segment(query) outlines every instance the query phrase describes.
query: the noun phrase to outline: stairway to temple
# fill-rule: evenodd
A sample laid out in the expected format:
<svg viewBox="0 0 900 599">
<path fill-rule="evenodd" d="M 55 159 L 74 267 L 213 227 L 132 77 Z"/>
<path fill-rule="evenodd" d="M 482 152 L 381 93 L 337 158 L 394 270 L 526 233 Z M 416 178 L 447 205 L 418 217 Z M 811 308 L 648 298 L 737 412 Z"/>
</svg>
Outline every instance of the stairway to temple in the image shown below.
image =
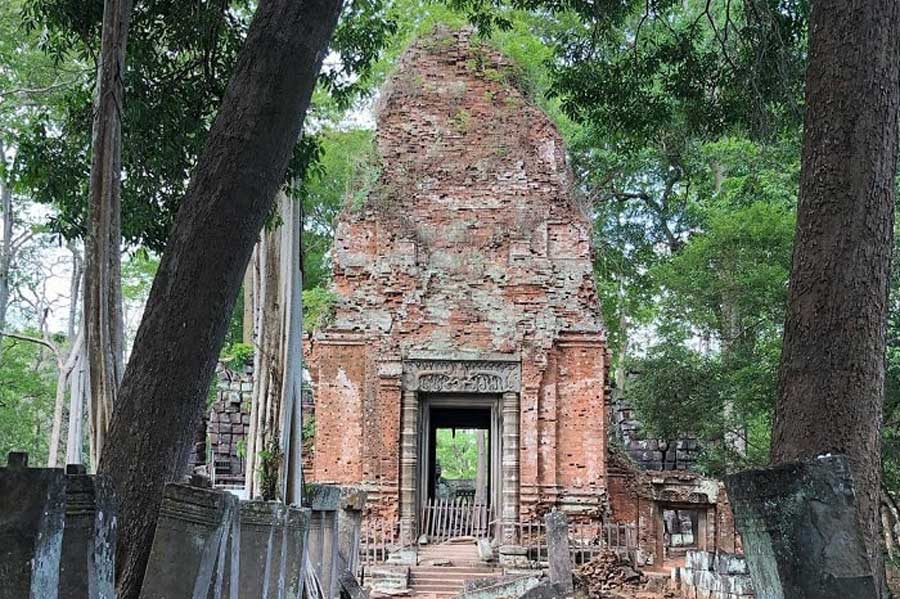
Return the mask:
<svg viewBox="0 0 900 599">
<path fill-rule="evenodd" d="M 495 565 L 484 562 L 479 557 L 477 546 L 473 540 L 469 542 L 451 542 L 420 547 L 418 557 L 419 565 L 412 567 L 410 571 L 410 588 L 416 598 L 448 598 L 457 596 L 463 589 L 464 582 L 468 580 L 500 577 L 502 573 Z"/>
</svg>

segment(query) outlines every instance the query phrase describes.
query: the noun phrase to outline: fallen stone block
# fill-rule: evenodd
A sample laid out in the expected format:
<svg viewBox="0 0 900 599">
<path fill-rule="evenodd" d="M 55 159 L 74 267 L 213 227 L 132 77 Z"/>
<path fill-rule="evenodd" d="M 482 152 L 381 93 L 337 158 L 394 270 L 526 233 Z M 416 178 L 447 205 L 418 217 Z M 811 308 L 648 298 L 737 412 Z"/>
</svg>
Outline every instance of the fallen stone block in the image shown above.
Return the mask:
<svg viewBox="0 0 900 599">
<path fill-rule="evenodd" d="M 507 576 L 498 580 L 494 579 L 479 581 L 465 582 L 463 594 L 458 595 L 457 599 L 517 599 L 541 583 L 541 578 L 537 575 L 526 575 L 524 576 Z"/>
<path fill-rule="evenodd" d="M 562 587 L 560 584 L 545 580 L 519 597 L 519 599 L 560 599 L 571 596 L 572 592 Z"/>
<path fill-rule="evenodd" d="M 9 453 L 7 468 L 0 469 L 0 582 L 0 599 L 57 599 L 65 520 L 66 482 L 64 472 L 58 469 L 28 469 L 26 453 Z"/>
<path fill-rule="evenodd" d="M 404 592 L 408 590 L 409 586 L 409 576 L 410 568 L 407 566 L 378 565 L 368 568 L 366 574 L 366 580 L 371 582 L 372 594 L 384 594 Z"/>
<path fill-rule="evenodd" d="M 505 568 L 526 568 L 529 566 L 528 551 L 526 547 L 518 545 L 502 545 L 499 549 L 499 564 Z"/>
<path fill-rule="evenodd" d="M 342 599 L 369 599 L 369 595 L 367 591 L 363 589 L 354 575 L 348 570 L 344 570 L 339 577 L 339 581 L 341 589 L 341 595 Z"/>
<path fill-rule="evenodd" d="M 878 593 L 857 516 L 857 503 L 849 464 L 844 456 L 825 456 L 808 461 L 743 472 L 727 477 L 725 482 L 734 511 L 736 524 L 741 533 L 747 561 L 759 599 L 878 599 Z"/>
<path fill-rule="evenodd" d="M 487 562 L 494 560 L 494 553 L 493 548 L 489 540 L 485 539 L 478 539 L 476 544 L 477 544 L 478 555 L 480 560 Z"/>
</svg>

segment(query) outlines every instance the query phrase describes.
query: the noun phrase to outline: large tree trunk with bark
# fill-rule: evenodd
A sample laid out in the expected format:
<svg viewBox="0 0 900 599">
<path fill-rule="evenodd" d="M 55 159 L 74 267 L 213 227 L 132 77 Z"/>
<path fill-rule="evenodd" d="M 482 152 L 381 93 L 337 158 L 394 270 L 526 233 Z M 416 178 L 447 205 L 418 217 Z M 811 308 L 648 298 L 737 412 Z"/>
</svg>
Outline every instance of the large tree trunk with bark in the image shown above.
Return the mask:
<svg viewBox="0 0 900 599">
<path fill-rule="evenodd" d="M 185 474 L 193 434 L 200 422 L 208 388 L 247 264 L 263 223 L 271 207 L 304 120 L 316 79 L 340 10 L 340 0 L 261 0 L 218 114 L 196 168 L 156 275 L 122 383 L 100 470 L 112 478 L 120 499 L 118 574 L 119 599 L 134 599 L 138 596 L 156 522 L 163 485 Z"/>
<path fill-rule="evenodd" d="M 818 0 L 811 3 L 805 127 L 796 235 L 780 372 L 772 457 L 775 464 L 804 459 L 828 452 L 848 454 L 858 492 L 859 514 L 869 555 L 877 580 L 884 580 L 879 528 L 880 484 L 880 434 L 885 374 L 885 334 L 895 199 L 895 177 L 900 99 L 900 4 L 895 0 Z"/>
<path fill-rule="evenodd" d="M 90 395 L 91 449 L 91 464 L 96 465 L 103 450 L 118 386 L 123 371 L 124 329 L 122 306 L 120 245 L 121 231 L 121 173 L 122 113 L 124 105 L 124 87 L 125 55 L 132 4 L 131 0 L 105 0 L 100 52 L 95 92 L 92 137 L 92 154 L 85 259 L 84 312 Z"/>
</svg>

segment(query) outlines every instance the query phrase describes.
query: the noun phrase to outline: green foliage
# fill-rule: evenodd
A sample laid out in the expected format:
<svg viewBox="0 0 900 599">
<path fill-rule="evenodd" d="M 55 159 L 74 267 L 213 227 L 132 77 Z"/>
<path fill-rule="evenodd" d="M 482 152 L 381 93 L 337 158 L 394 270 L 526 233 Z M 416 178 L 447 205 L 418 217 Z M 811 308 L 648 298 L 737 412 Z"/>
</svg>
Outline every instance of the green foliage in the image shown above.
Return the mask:
<svg viewBox="0 0 900 599">
<path fill-rule="evenodd" d="M 259 476 L 259 490 L 261 499 L 268 501 L 274 501 L 278 496 L 278 489 L 279 471 L 281 466 L 283 455 L 277 440 L 272 439 L 270 443 L 263 449 L 258 452 L 257 457 L 259 464 L 257 471 Z"/>
<path fill-rule="evenodd" d="M 302 242 L 303 284 L 307 290 L 325 285 L 330 278 L 330 263 L 328 258 L 334 233 L 335 219 L 340 210 L 347 204 L 358 205 L 365 201 L 368 191 L 381 174 L 375 156 L 373 132 L 361 129 L 350 130 L 326 129 L 318 136 L 320 152 L 316 165 L 307 173 L 300 190 L 303 208 L 303 238 Z"/>
<path fill-rule="evenodd" d="M 303 291 L 303 326 L 305 331 L 314 331 L 328 326 L 334 318 L 335 304 L 337 300 L 337 295 L 333 292 L 325 288 L 317 287 L 318 288 L 308 289 Z"/>
<path fill-rule="evenodd" d="M 475 430 L 437 429 L 436 434 L 436 451 L 437 461 L 442 469 L 442 477 L 446 479 L 475 479 L 477 471 L 477 446 L 476 435 L 481 433 Z"/>
<path fill-rule="evenodd" d="M 132 16 L 127 51 L 123 138 L 123 236 L 126 242 L 161 253 L 194 166 L 216 114 L 256 4 L 247 0 L 230 0 L 214 3 L 153 1 L 136 3 Z M 60 109 L 39 114 L 17 138 L 18 155 L 15 174 L 20 188 L 27 189 L 37 201 L 52 204 L 59 212 L 51 218 L 54 229 L 69 238 L 83 236 L 88 177 L 94 54 L 99 45 L 102 0 L 22 0 L 23 14 L 32 49 L 37 42 L 54 60 L 73 55 L 88 66 L 87 75 L 61 89 Z M 354 0 L 345 7 L 330 48 L 341 60 L 333 67 L 323 70 L 311 117 L 323 123 L 343 113 L 357 97 L 371 91 L 371 66 L 394 29 L 381 0 Z M 320 153 L 315 139 L 307 137 L 299 142 L 291 160 L 287 180 L 303 180 L 307 170 Z"/>
<path fill-rule="evenodd" d="M 720 386 L 721 367 L 716 357 L 706 356 L 677 343 L 662 343 L 650 349 L 633 367 L 634 381 L 629 388 L 629 397 L 641 416 L 647 437 L 668 440 L 678 439 L 686 430 L 701 433 L 697 427 L 710 428 L 721 435 L 721 406 L 717 391 Z"/>
<path fill-rule="evenodd" d="M 312 441 L 315 437 L 316 425 L 315 415 L 305 416 L 302 425 L 301 436 L 304 443 Z"/>
<path fill-rule="evenodd" d="M 725 139 L 699 148 L 715 169 L 693 167 L 688 181 L 693 192 L 685 195 L 685 211 L 690 213 L 691 229 L 669 254 L 653 255 L 641 277 L 646 289 L 645 302 L 656 336 L 646 354 L 631 361 L 636 373 L 626 392 L 651 435 L 672 441 L 687 432 L 697 435 L 703 447 L 702 466 L 714 475 L 740 467 L 767 462 L 775 400 L 775 388 L 793 240 L 796 172 L 773 161 L 766 164 L 763 155 L 781 153 L 741 139 Z M 747 455 L 737 455 L 728 440 L 738 437 L 747 444 Z"/>
<path fill-rule="evenodd" d="M 135 301 L 142 303 L 146 301 L 154 278 L 159 265 L 159 259 L 145 250 L 139 249 L 134 254 L 123 260 L 121 277 L 122 293 L 125 300 Z"/>
<path fill-rule="evenodd" d="M 220 360 L 228 368 L 233 371 L 242 371 L 248 366 L 253 365 L 254 353 L 254 348 L 251 344 L 240 342 L 234 342 L 224 347 L 220 355 Z"/>
<path fill-rule="evenodd" d="M 468 129 L 471 119 L 471 114 L 464 109 L 459 109 L 450 119 L 451 125 L 460 133 L 465 133 Z"/>
<path fill-rule="evenodd" d="M 48 452 L 48 444 L 53 415 L 56 386 L 55 362 L 47 350 L 36 344 L 3 337 L 0 343 L 0 427 L 0 455 L 4 456 L 10 451 L 27 451 L 32 465 L 42 465 L 46 463 Z"/>
</svg>

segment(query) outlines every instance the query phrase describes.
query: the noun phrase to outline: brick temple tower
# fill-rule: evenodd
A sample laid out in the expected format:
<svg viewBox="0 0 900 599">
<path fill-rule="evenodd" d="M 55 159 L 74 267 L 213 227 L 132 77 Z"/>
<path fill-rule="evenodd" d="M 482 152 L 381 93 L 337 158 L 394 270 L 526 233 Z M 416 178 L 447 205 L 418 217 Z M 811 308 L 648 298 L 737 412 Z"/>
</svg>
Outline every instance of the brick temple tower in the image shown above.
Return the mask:
<svg viewBox="0 0 900 599">
<path fill-rule="evenodd" d="M 398 520 L 403 533 L 417 535 L 419 514 L 433 492 L 435 429 L 441 425 L 482 428 L 490 441 L 490 501 L 498 520 L 497 534 L 512 542 L 518 522 L 552 505 L 574 514 L 597 515 L 607 508 L 607 350 L 592 272 L 590 219 L 574 199 L 561 136 L 547 116 L 513 85 L 515 69 L 495 51 L 464 32 L 440 31 L 417 42 L 406 54 L 383 92 L 378 112 L 376 144 L 377 163 L 363 201 L 351 202 L 340 215 L 333 250 L 334 289 L 339 297 L 332 325 L 313 336 L 309 365 L 315 385 L 316 428 L 313 476 L 316 481 L 364 484 L 369 490 L 370 508 L 381 517 Z"/>
</svg>

